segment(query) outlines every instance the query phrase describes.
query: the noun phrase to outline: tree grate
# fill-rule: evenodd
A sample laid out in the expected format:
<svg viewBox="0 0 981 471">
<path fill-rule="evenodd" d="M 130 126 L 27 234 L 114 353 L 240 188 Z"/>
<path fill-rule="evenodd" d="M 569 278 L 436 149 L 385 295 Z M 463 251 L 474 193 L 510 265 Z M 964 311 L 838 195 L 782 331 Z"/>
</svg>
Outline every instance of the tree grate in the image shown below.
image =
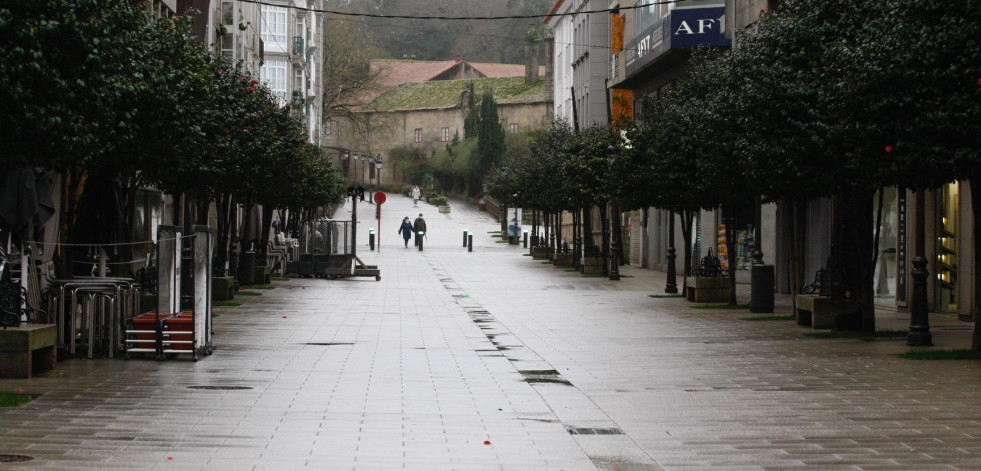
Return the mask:
<svg viewBox="0 0 981 471">
<path fill-rule="evenodd" d="M 568 432 L 572 435 L 623 435 L 623 431 L 618 428 L 567 428 Z"/>
</svg>

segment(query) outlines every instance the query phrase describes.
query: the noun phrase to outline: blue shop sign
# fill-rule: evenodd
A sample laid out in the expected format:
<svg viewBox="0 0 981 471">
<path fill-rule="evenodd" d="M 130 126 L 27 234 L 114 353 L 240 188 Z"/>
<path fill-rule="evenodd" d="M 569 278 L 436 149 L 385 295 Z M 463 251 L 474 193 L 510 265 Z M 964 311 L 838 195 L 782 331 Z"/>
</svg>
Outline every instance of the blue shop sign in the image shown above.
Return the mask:
<svg viewBox="0 0 981 471">
<path fill-rule="evenodd" d="M 647 28 L 625 45 L 625 70 L 628 76 L 634 74 L 659 58 L 670 50 L 703 46 L 730 46 L 732 41 L 724 36 L 725 17 L 725 6 L 703 8 L 683 8 L 675 9 Z"/>
<path fill-rule="evenodd" d="M 725 7 L 714 7 L 712 8 L 676 9 L 670 11 L 671 39 L 671 49 L 703 46 L 730 46 L 732 41 L 724 36 L 725 16 Z"/>
</svg>

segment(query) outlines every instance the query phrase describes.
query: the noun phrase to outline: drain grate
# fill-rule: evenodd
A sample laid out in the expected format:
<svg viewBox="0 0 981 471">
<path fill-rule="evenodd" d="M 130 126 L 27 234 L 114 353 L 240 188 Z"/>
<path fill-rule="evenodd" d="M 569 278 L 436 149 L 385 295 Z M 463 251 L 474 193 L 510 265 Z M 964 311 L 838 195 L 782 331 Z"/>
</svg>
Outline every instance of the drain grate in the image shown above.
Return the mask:
<svg viewBox="0 0 981 471">
<path fill-rule="evenodd" d="M 525 377 L 523 381 L 530 383 L 544 383 L 559 384 L 571 386 L 571 382 L 565 379 L 560 377 L 559 373 L 555 370 L 527 370 L 525 371 L 518 371 Z"/>
<path fill-rule="evenodd" d="M 254 388 L 245 386 L 232 386 L 210 385 L 199 385 L 195 386 L 188 386 L 187 389 L 206 390 L 250 390 Z"/>
<path fill-rule="evenodd" d="M 0 463 L 21 463 L 30 461 L 34 460 L 34 457 L 26 455 L 6 454 L 0 454 Z"/>
<path fill-rule="evenodd" d="M 568 432 L 572 435 L 623 435 L 623 431 L 618 428 L 567 428 Z"/>
<path fill-rule="evenodd" d="M 302 345 L 317 346 L 347 346 L 354 345 L 354 343 L 346 342 L 307 342 Z"/>
</svg>

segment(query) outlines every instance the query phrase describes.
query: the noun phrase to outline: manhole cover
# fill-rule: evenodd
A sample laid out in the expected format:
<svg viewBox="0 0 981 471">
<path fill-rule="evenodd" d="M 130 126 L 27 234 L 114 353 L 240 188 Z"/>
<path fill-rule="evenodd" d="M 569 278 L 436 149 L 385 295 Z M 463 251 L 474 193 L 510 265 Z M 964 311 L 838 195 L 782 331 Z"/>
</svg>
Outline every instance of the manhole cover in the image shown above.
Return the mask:
<svg viewBox="0 0 981 471">
<path fill-rule="evenodd" d="M 0 454 L 0 463 L 21 463 L 30 461 L 34 459 L 34 457 L 25 455 L 7 454 Z"/>
<path fill-rule="evenodd" d="M 210 390 L 250 390 L 254 388 L 245 386 L 232 386 L 210 385 L 200 385 L 196 386 L 188 386 L 187 389 Z"/>
<path fill-rule="evenodd" d="M 572 435 L 622 435 L 623 433 L 621 429 L 617 428 L 567 428 L 568 432 Z"/>
</svg>

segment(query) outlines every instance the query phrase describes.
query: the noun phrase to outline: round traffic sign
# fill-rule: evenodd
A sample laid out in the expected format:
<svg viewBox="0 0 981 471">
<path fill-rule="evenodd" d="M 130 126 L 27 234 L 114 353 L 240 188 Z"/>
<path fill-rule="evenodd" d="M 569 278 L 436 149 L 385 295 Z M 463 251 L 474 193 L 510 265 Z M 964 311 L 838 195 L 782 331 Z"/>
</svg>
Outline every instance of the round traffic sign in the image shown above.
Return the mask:
<svg viewBox="0 0 981 471">
<path fill-rule="evenodd" d="M 374 200 L 376 204 L 383 204 L 387 199 L 387 195 L 383 192 L 379 191 L 374 194 Z"/>
</svg>

